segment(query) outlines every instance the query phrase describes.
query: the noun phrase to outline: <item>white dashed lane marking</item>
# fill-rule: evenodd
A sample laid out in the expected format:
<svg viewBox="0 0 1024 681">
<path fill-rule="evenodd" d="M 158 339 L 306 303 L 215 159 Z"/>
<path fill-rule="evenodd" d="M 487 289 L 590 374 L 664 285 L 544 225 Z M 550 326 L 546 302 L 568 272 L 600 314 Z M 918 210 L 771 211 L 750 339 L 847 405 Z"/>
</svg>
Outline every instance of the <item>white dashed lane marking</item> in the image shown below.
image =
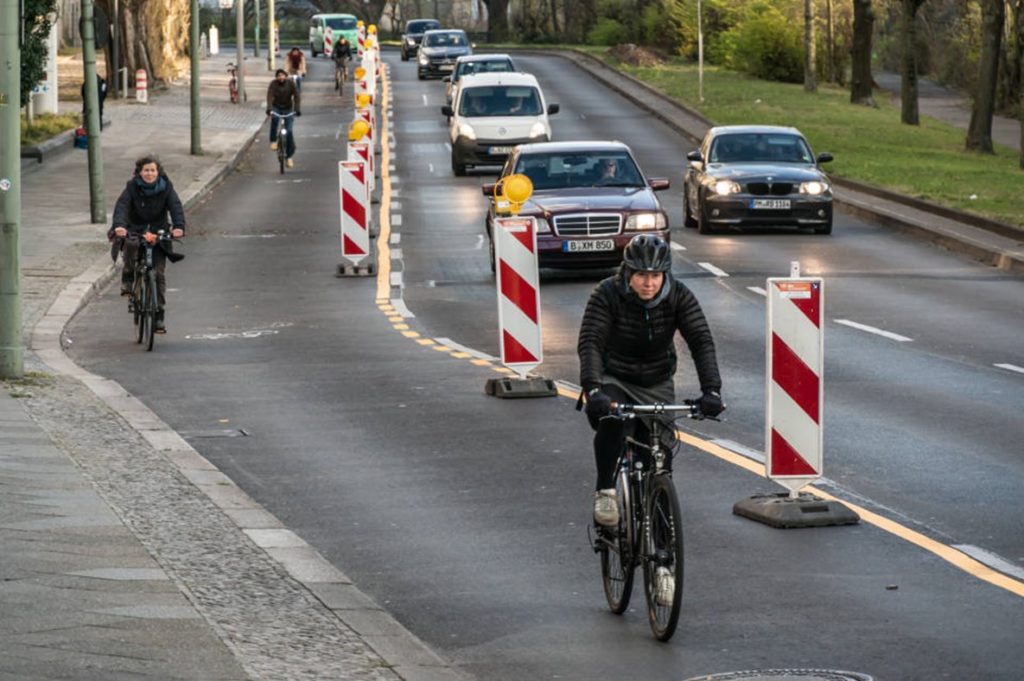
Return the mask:
<svg viewBox="0 0 1024 681">
<path fill-rule="evenodd" d="M 680 251 L 686 251 L 687 249 L 683 246 L 680 244 L 676 242 L 671 242 L 670 245 L 673 250 Z"/>
<path fill-rule="evenodd" d="M 762 296 L 766 296 L 766 290 L 760 287 L 754 286 L 748 286 L 747 289 L 758 295 Z"/>
<path fill-rule="evenodd" d="M 699 262 L 698 265 L 703 268 L 717 277 L 729 277 L 729 274 L 719 268 L 715 266 L 710 263 L 704 262 Z"/>
<path fill-rule="evenodd" d="M 993 364 L 998 368 L 1004 369 L 1010 371 L 1019 373 L 1024 374 L 1024 367 L 1017 366 L 1012 364 L 1002 363 L 998 364 Z"/>
<path fill-rule="evenodd" d="M 911 338 L 871 326 L 843 319 L 834 319 L 835 323 L 877 335 L 899 342 L 912 342 Z"/>
</svg>

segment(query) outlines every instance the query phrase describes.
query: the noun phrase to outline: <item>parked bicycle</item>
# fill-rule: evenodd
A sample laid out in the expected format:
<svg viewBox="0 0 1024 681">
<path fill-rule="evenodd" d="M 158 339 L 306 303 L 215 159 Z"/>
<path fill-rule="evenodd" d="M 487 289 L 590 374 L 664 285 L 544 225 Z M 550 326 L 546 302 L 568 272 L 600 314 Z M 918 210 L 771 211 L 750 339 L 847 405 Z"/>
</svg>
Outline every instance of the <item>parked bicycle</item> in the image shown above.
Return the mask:
<svg viewBox="0 0 1024 681">
<path fill-rule="evenodd" d="M 635 568 L 643 569 L 649 624 L 657 640 L 668 641 L 675 632 L 680 612 L 684 572 L 684 547 L 680 506 L 672 478 L 672 460 L 677 446 L 671 424 L 673 414 L 696 419 L 705 418 L 691 399 L 682 404 L 613 405 L 613 412 L 604 418 L 627 421 L 639 418 L 649 435 L 646 443 L 627 435 L 623 453 L 619 460 L 616 486 L 619 520 L 617 527 L 598 527 L 593 547 L 600 557 L 603 585 L 608 605 L 613 613 L 622 614 L 627 608 L 631 597 Z M 667 445 L 663 440 L 666 435 L 672 436 L 672 445 Z"/>
<path fill-rule="evenodd" d="M 237 75 L 237 69 L 234 63 L 228 63 L 227 68 L 227 72 L 230 76 L 228 85 L 229 89 L 229 97 L 232 104 L 237 104 L 239 100 L 238 80 Z"/>
<path fill-rule="evenodd" d="M 271 111 L 270 115 L 280 120 L 277 125 L 277 148 L 276 153 L 279 164 L 280 173 L 284 174 L 287 163 L 288 131 L 288 127 L 285 123 L 285 119 L 296 116 L 294 111 L 285 114 L 281 114 L 275 111 Z"/>
<path fill-rule="evenodd" d="M 129 311 L 133 316 L 137 343 L 145 344 L 147 351 L 152 351 L 156 332 L 156 321 L 159 308 L 158 292 L 154 262 L 154 249 L 159 248 L 161 242 L 173 242 L 172 237 L 163 230 L 156 232 L 156 238 L 151 244 L 139 235 L 131 234 L 127 238 L 140 241 L 139 255 L 135 265 L 132 291 L 129 301 Z"/>
</svg>

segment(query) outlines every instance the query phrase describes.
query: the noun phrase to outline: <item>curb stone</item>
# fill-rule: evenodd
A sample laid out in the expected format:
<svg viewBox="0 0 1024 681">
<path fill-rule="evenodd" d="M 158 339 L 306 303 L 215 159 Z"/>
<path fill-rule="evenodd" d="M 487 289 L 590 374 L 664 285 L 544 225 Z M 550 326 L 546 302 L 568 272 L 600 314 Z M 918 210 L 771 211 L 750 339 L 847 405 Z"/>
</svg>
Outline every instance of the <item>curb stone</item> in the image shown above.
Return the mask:
<svg viewBox="0 0 1024 681">
<path fill-rule="evenodd" d="M 832 184 L 847 191 L 834 196 L 835 202 L 850 213 L 877 221 L 889 227 L 898 229 L 1000 269 L 1015 273 L 1024 273 L 1024 229 L 857 182 L 833 177 Z M 642 81 L 584 53 L 573 50 L 540 50 L 529 48 L 501 48 L 505 51 L 560 57 L 573 63 L 695 144 L 699 144 L 706 129 L 715 126 L 714 122 Z M 912 209 L 951 223 L 944 227 L 937 227 L 934 220 L 915 220 L 871 201 L 855 199 L 849 192 L 860 193 Z M 649 100 L 637 96 L 622 84 L 622 80 L 642 90 Z M 964 227 L 956 230 L 953 223 L 958 223 Z"/>
</svg>

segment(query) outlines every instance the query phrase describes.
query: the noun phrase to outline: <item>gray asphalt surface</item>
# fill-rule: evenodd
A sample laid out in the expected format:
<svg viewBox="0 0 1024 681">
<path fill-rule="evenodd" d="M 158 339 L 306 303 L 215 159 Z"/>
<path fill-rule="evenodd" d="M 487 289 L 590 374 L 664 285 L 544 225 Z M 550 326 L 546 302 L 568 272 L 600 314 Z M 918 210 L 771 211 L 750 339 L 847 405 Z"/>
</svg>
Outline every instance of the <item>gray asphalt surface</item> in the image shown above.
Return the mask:
<svg viewBox="0 0 1024 681">
<path fill-rule="evenodd" d="M 243 167 L 190 216 L 189 258 L 171 269 L 170 332 L 149 356 L 134 345 L 124 301 L 109 290 L 70 327 L 75 361 L 138 394 L 233 480 L 332 561 L 436 650 L 479 679 L 562 678 L 670 679 L 747 668 L 830 667 L 871 673 L 880 679 L 1016 678 L 1022 666 L 1020 600 L 871 525 L 782 533 L 730 515 L 733 502 L 774 486 L 706 454 L 684 449 L 676 463 L 687 537 L 687 575 L 681 628 L 668 646 L 652 641 L 639 602 L 621 619 L 605 611 L 597 562 L 585 540 L 593 475 L 587 426 L 566 398 L 501 402 L 481 395 L 491 371 L 421 346 L 397 333 L 374 305 L 375 281 L 334 279 L 337 220 L 334 133 L 349 116 L 330 91 L 328 63 L 314 59 L 297 128 L 297 168 L 281 178 L 264 143 L 253 149 Z M 826 329 L 826 472 L 846 495 L 943 542 L 976 545 L 1024 565 L 1020 496 L 1024 432 L 1016 413 L 1024 400 L 1024 376 L 992 365 L 1024 365 L 1019 339 L 1024 311 L 1019 280 L 840 214 L 834 235 L 750 233 L 705 237 L 681 229 L 680 164 L 688 145 L 560 60 L 520 57 L 563 111 L 552 120 L 557 139 L 618 138 L 632 145 L 648 175 L 669 177 L 676 186 L 662 194 L 682 246 L 674 268 L 701 299 L 716 332 L 730 406 L 728 423 L 700 425 L 701 435 L 762 447 L 763 298 L 746 288 L 787 273 L 790 259 L 826 278 L 828 317 L 877 326 L 914 339 L 903 344 L 832 323 Z M 417 83 L 413 65 L 392 62 L 404 297 L 416 331 L 496 354 L 496 311 L 483 234 L 485 203 L 478 186 L 490 173 L 457 179 L 450 175 L 439 82 Z M 547 275 L 544 280 L 545 376 L 575 381 L 575 328 L 597 273 Z M 202 437 L 223 429 L 246 429 L 250 437 Z M 714 277 L 699 262 L 710 262 L 732 276 Z M 681 362 L 680 394 L 688 394 L 688 368 Z"/>
</svg>

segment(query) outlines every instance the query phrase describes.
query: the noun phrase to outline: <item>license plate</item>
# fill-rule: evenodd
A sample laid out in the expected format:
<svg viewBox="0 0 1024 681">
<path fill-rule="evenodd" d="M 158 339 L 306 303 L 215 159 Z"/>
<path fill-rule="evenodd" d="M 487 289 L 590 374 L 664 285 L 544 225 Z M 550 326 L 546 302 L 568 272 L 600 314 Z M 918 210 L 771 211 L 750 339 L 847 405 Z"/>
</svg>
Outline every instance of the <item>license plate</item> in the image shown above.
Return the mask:
<svg viewBox="0 0 1024 681">
<path fill-rule="evenodd" d="M 488 152 L 489 155 L 507 155 L 511 153 L 513 147 L 507 146 L 492 146 L 494 147 L 489 147 Z"/>
<path fill-rule="evenodd" d="M 564 241 L 562 250 L 569 253 L 582 252 L 588 252 L 609 251 L 614 250 L 614 242 L 610 239 L 603 239 L 601 240 L 573 241 Z"/>
<path fill-rule="evenodd" d="M 787 199 L 752 199 L 750 203 L 750 209 L 789 210 L 791 207 L 791 201 Z"/>
<path fill-rule="evenodd" d="M 454 64 L 441 64 L 440 67 L 439 67 L 441 71 L 453 71 L 454 69 Z"/>
</svg>

